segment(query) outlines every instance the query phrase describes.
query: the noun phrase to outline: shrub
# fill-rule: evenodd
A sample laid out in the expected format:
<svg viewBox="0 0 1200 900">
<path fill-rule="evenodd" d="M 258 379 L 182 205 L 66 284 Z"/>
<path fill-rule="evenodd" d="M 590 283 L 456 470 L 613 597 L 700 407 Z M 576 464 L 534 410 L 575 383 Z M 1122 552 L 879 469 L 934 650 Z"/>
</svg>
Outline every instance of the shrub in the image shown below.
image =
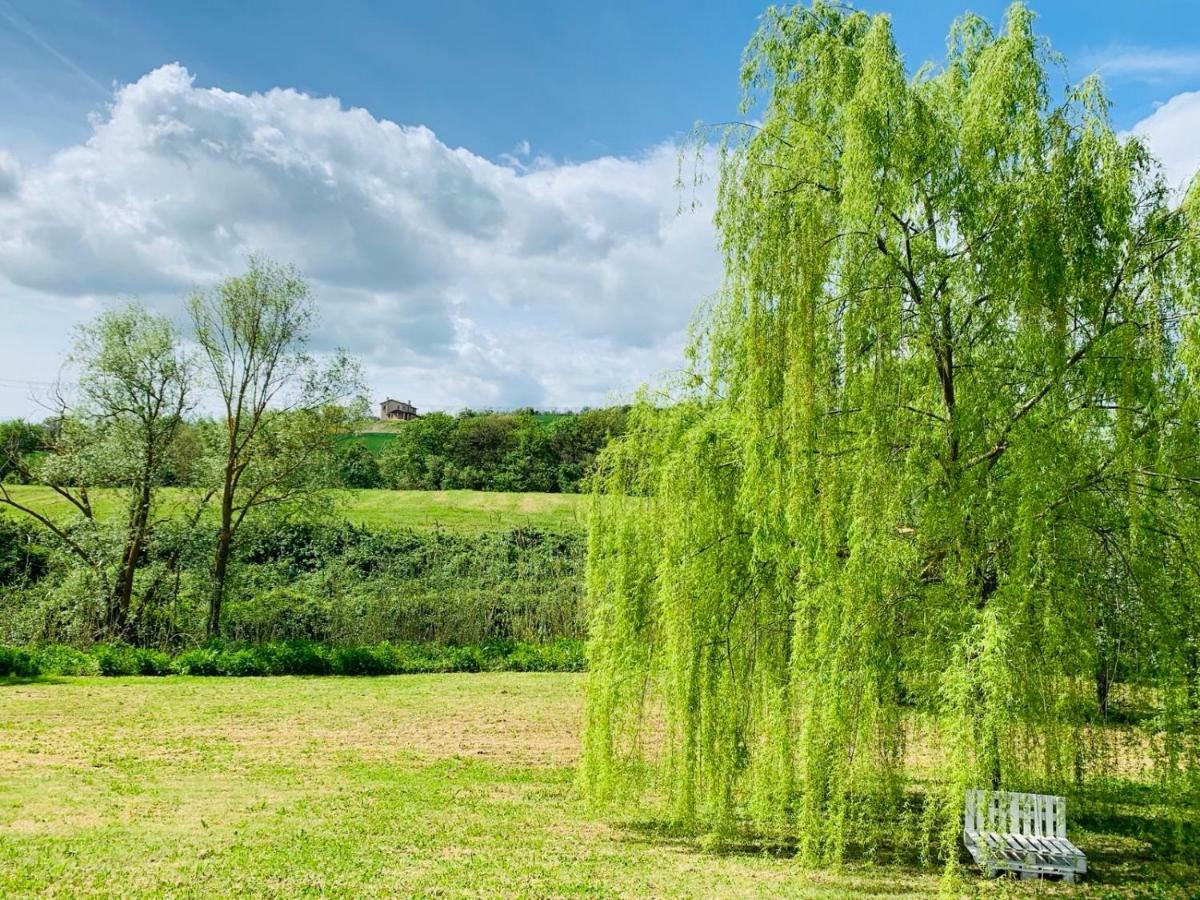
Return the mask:
<svg viewBox="0 0 1200 900">
<path fill-rule="evenodd" d="M 100 674 L 108 676 L 118 676 L 139 674 L 138 660 L 134 648 L 124 645 L 97 645 L 91 650 L 98 664 Z"/>
<path fill-rule="evenodd" d="M 580 638 L 585 634 L 585 611 L 582 573 L 586 539 L 583 530 L 544 532 L 529 527 L 480 533 L 405 529 L 366 529 L 343 522 L 263 520 L 245 525 L 226 593 L 222 638 L 238 646 L 305 640 L 335 646 L 373 645 L 384 641 L 470 645 L 509 639 L 540 643 L 560 637 Z M 210 536 L 203 527 L 180 527 L 149 543 L 138 592 L 157 584 L 158 588 L 137 611 L 129 643 L 163 649 L 193 646 L 204 631 L 211 586 Z M 105 625 L 104 589 L 94 574 L 58 553 L 51 555 L 48 574 L 32 582 L 23 573 L 13 582 L 0 581 L 0 645 L 23 646 L 41 642 L 83 646 Z M 127 662 L 114 652 L 108 664 L 119 667 Z M 32 545 L 0 542 L 0 558 L 6 547 Z M 183 568 L 173 576 L 170 568 L 178 561 Z"/>
<path fill-rule="evenodd" d="M 376 647 L 352 647 L 338 648 L 333 651 L 331 662 L 333 672 L 340 675 L 384 675 L 395 671 L 396 660 L 389 645 L 384 644 Z"/>
<path fill-rule="evenodd" d="M 49 569 L 50 552 L 38 542 L 40 536 L 36 530 L 29 527 L 24 521 L 18 523 L 0 515 L 0 584 L 16 584 L 24 582 L 33 583 L 46 575 Z"/>
<path fill-rule="evenodd" d="M 173 673 L 172 659 L 167 653 L 153 649 L 140 648 L 135 651 L 135 657 L 138 675 L 165 675 Z"/>
<path fill-rule="evenodd" d="M 34 652 L 39 675 L 100 675 L 99 663 L 96 657 L 75 648 L 61 644 L 51 644 L 39 648 Z"/>
<path fill-rule="evenodd" d="M 214 648 L 195 648 L 182 653 L 175 658 L 173 668 L 177 673 L 187 675 L 217 675 L 224 674 L 219 670 L 218 661 L 219 652 Z"/>
<path fill-rule="evenodd" d="M 20 648 L 0 648 L 0 676 L 32 677 L 41 674 L 36 655 L 30 651 Z"/>
<path fill-rule="evenodd" d="M 350 440 L 336 450 L 334 463 L 339 486 L 354 489 L 370 489 L 382 487 L 383 483 L 379 466 L 373 454 L 360 440 Z"/>
<path fill-rule="evenodd" d="M 334 673 L 330 658 L 330 650 L 326 646 L 308 641 L 294 641 L 281 644 L 266 645 L 265 650 L 270 653 L 274 661 L 274 674 L 309 675 L 325 675 Z"/>
<path fill-rule="evenodd" d="M 164 652 L 118 644 L 97 644 L 85 651 L 59 645 L 48 645 L 40 648 L 0 647 L 0 676 L 35 677 L 41 675 L 101 675 L 110 676 L 178 674 L 200 676 L 335 675 L 368 676 L 448 672 L 511 671 L 582 671 L 585 663 L 582 641 L 562 640 L 545 645 L 509 641 L 459 646 L 430 643 L 381 643 L 376 645 L 335 647 L 307 641 L 297 641 L 238 646 L 213 645 L 186 650 L 173 658 Z"/>
</svg>

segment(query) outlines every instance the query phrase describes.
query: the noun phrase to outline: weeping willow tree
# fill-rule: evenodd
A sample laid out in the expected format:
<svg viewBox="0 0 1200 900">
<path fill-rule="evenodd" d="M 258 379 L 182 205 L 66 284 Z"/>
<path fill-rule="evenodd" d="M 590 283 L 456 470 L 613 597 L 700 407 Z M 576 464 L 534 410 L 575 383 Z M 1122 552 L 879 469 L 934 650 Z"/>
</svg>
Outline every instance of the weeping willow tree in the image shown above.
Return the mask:
<svg viewBox="0 0 1200 900">
<path fill-rule="evenodd" d="M 595 801 L 660 802 L 672 822 L 723 832 L 744 827 L 798 842 L 802 858 L 821 863 L 916 836 L 932 857 L 950 861 L 965 786 L 1082 793 L 1124 758 L 1144 767 L 1160 803 L 1182 824 L 1200 810 L 1200 506 L 1198 499 L 1197 194 L 1183 198 L 1139 140 L 1115 133 L 1097 80 L 1057 89 L 1048 74 L 1055 59 L 1025 6 L 1012 6 L 1001 31 L 970 14 L 953 24 L 944 63 L 907 75 L 888 20 L 819 1 L 809 7 L 769 10 L 747 50 L 742 76 L 748 124 L 727 128 L 719 144 L 718 223 L 726 272 L 722 293 L 697 317 L 687 367 L 670 402 L 644 401 L 629 434 L 603 456 L 592 501 L 588 585 L 593 612 L 583 782 Z M 1143 711 L 1136 728 L 1108 723 L 1118 705 Z"/>
</svg>

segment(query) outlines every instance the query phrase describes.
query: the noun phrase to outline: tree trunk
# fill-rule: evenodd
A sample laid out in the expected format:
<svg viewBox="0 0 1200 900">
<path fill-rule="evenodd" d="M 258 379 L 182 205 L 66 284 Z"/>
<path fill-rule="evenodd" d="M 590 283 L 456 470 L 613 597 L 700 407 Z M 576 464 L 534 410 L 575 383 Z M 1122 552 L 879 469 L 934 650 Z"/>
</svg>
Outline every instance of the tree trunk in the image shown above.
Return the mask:
<svg viewBox="0 0 1200 900">
<path fill-rule="evenodd" d="M 149 520 L 150 498 L 150 485 L 148 477 L 143 483 L 139 493 L 137 505 L 132 514 L 124 552 L 122 557 L 120 574 L 110 601 L 106 625 L 109 637 L 125 638 L 128 624 L 137 567 Z"/>
<path fill-rule="evenodd" d="M 219 635 L 224 586 L 227 570 L 230 544 L 228 533 L 223 530 L 219 536 L 217 549 L 215 557 L 213 590 L 210 600 L 210 606 L 207 627 L 207 634 L 210 638 Z"/>
<path fill-rule="evenodd" d="M 231 465 L 226 471 L 220 513 L 220 523 L 214 559 L 213 583 L 207 627 L 207 634 L 210 638 L 219 636 L 223 596 L 232 542 L 234 477 Z"/>
<path fill-rule="evenodd" d="M 1107 719 L 1109 708 L 1109 699 L 1111 682 L 1108 662 L 1103 653 L 1097 666 L 1095 684 L 1097 701 L 1100 714 L 1103 718 Z"/>
</svg>

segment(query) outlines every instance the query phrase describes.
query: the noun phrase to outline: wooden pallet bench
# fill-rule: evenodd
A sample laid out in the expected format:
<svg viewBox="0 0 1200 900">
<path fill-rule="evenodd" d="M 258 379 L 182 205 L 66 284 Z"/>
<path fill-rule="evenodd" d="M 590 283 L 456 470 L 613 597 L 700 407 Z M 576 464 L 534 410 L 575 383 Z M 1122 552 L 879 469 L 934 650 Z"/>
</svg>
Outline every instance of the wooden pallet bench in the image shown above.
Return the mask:
<svg viewBox="0 0 1200 900">
<path fill-rule="evenodd" d="M 963 838 L 966 848 L 980 868 L 991 877 L 1008 871 L 1024 878 L 1058 876 L 1072 883 L 1078 874 L 1086 874 L 1086 856 L 1066 838 L 1066 803 L 1064 797 L 1038 794 L 979 790 L 967 790 L 966 795 Z"/>
</svg>

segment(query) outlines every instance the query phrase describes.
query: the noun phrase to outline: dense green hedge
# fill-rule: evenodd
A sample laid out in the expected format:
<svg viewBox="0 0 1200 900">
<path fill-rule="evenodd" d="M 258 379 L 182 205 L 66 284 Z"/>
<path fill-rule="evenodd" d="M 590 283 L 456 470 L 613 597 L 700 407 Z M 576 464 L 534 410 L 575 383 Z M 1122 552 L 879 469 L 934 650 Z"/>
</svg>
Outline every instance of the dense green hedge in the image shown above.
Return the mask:
<svg viewBox="0 0 1200 900">
<path fill-rule="evenodd" d="M 59 644 L 23 647 L 0 647 L 0 676 L 30 677 L 64 675 L 192 675 L 217 676 L 316 675 L 384 675 L 453 672 L 504 671 L 583 671 L 585 660 L 582 641 L 565 639 L 541 644 L 507 641 L 468 646 L 421 643 L 382 643 L 373 645 L 340 647 L 306 641 L 294 641 L 242 646 L 215 645 L 186 650 L 175 655 L 156 650 L 122 645 L 95 645 L 85 650 Z"/>
<path fill-rule="evenodd" d="M 508 641 L 542 644 L 561 638 L 581 639 L 587 631 L 582 576 L 586 540 L 583 531 L 547 532 L 524 528 L 470 534 L 440 530 L 368 529 L 337 522 L 264 521 L 246 524 L 241 533 L 227 587 L 222 636 L 230 645 L 255 645 L 299 640 L 339 646 L 428 643 L 462 646 Z M 0 516 L 0 644 L 13 646 L 59 644 L 86 646 L 103 628 L 102 590 L 71 556 L 62 552 L 26 523 L 8 529 Z M 203 643 L 211 573 L 211 532 L 205 522 L 192 528 L 172 522 L 147 546 L 127 642 L 176 652 Z"/>
</svg>

